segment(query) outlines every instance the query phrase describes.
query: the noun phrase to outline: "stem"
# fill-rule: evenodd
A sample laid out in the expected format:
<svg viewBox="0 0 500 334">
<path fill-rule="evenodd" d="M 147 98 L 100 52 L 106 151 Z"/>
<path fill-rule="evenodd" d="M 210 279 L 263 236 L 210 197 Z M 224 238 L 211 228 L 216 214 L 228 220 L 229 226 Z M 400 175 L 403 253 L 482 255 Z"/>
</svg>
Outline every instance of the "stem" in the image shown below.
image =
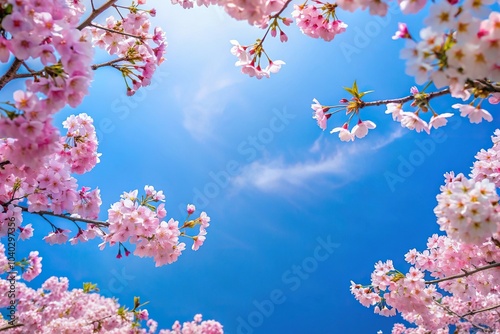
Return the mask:
<svg viewBox="0 0 500 334">
<path fill-rule="evenodd" d="M 94 70 L 96 70 L 101 67 L 110 66 L 116 63 L 121 61 L 128 60 L 127 57 L 122 57 L 99 64 L 95 64 L 90 67 Z"/>
<path fill-rule="evenodd" d="M 96 9 L 94 9 L 90 16 L 77 27 L 78 30 L 81 30 L 86 27 L 90 25 L 91 25 L 92 21 L 93 20 L 107 9 L 116 3 L 119 0 L 109 0 L 100 7 Z"/>
<path fill-rule="evenodd" d="M 439 279 L 429 281 L 425 281 L 425 284 L 434 284 L 449 280 L 468 276 L 476 273 L 481 271 L 497 267 L 500 267 L 500 262 L 495 262 L 497 263 L 490 264 L 476 269 L 471 271 L 467 271 L 463 270 L 465 274 L 460 274 Z"/>
<path fill-rule="evenodd" d="M 127 57 L 122 57 L 99 64 L 95 64 L 91 65 L 91 70 L 96 70 L 102 67 L 109 66 L 110 66 L 117 62 L 129 60 Z M 44 70 L 39 70 L 41 71 L 34 71 L 30 73 L 23 73 L 15 74 L 10 80 L 24 78 L 29 78 L 35 76 L 40 76 L 44 75 Z M 0 163 L 0 167 L 2 166 Z"/>
<path fill-rule="evenodd" d="M 500 307 L 500 304 L 499 304 L 489 307 L 473 311 L 471 311 L 461 316 L 464 317 L 472 315 L 483 312 L 489 311 Z"/>
<path fill-rule="evenodd" d="M 24 326 L 23 324 L 16 324 L 12 325 L 8 325 L 4 327 L 0 328 L 0 331 L 7 331 L 7 330 L 19 327 Z"/>
<path fill-rule="evenodd" d="M 74 217 L 62 214 L 57 214 L 53 212 L 47 211 L 29 212 L 27 207 L 20 205 L 15 205 L 18 207 L 22 209 L 22 212 L 23 211 L 42 216 L 47 215 L 65 219 L 75 222 L 81 222 L 95 225 L 99 227 L 108 227 L 110 223 L 101 221 L 90 219 Z"/>
<path fill-rule="evenodd" d="M 451 310 L 449 306 L 445 305 L 442 304 L 435 301 L 436 304 L 441 307 L 446 311 L 451 314 L 461 319 L 470 323 L 473 327 L 483 331 L 489 330 L 489 328 L 486 328 L 475 324 L 470 321 L 469 319 L 465 318 L 465 314 L 463 317 L 452 310 Z"/>
<path fill-rule="evenodd" d="M 370 102 L 364 102 L 360 105 L 360 109 L 364 107 L 375 106 L 379 106 L 383 104 L 386 105 L 390 103 L 396 103 L 401 104 L 405 103 L 414 99 L 414 95 L 410 95 L 405 97 L 396 99 L 391 99 L 374 101 Z M 444 95 L 451 93 L 450 92 L 449 88 L 444 89 L 444 90 L 430 93 L 426 94 L 428 95 L 427 98 L 429 100 L 436 97 Z"/>
<path fill-rule="evenodd" d="M 14 78 L 22 63 L 22 61 L 16 58 L 15 59 L 13 63 L 12 63 L 10 67 L 7 71 L 0 79 L 0 90 L 10 81 Z"/>
<path fill-rule="evenodd" d="M 142 41 L 144 38 L 140 36 L 131 34 L 124 32 L 119 31 L 107 28 L 98 24 L 90 23 L 89 26 L 90 26 L 107 31 L 113 33 L 119 34 L 130 37 L 138 39 Z"/>
<path fill-rule="evenodd" d="M 293 0 L 287 0 L 280 11 L 274 15 L 270 17 L 270 19 L 274 19 L 278 18 L 280 14 L 284 11 L 291 2 Z M 260 47 L 262 45 L 270 30 L 272 25 L 269 25 L 263 37 L 259 43 L 255 48 L 256 49 Z"/>
<path fill-rule="evenodd" d="M 7 165 L 11 163 L 10 162 L 9 160 L 5 160 L 7 161 L 0 162 L 0 169 L 4 169 L 4 165 L 5 166 Z"/>
</svg>

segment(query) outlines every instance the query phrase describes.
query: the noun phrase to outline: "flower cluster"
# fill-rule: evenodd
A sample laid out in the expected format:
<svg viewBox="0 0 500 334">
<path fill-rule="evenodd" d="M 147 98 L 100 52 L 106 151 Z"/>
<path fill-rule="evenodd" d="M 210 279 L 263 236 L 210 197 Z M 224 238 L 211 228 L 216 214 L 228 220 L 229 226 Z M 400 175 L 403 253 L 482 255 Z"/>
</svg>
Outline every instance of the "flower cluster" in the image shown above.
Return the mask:
<svg viewBox="0 0 500 334">
<path fill-rule="evenodd" d="M 119 70 L 124 77 L 127 88 L 127 94 L 132 95 L 141 87 L 150 85 L 152 76 L 157 68 L 164 60 L 167 44 L 165 34 L 160 27 L 155 27 L 153 33 L 150 33 L 151 21 L 148 19 L 155 14 L 155 10 L 138 10 L 137 5 L 133 5 L 128 8 L 129 12 L 118 20 L 111 16 L 107 18 L 104 26 L 93 24 L 87 28 L 92 36 L 92 42 L 97 46 L 105 50 L 111 55 L 117 55 L 116 59 L 111 61 L 111 66 Z"/>
<path fill-rule="evenodd" d="M 235 66 L 242 66 L 241 71 L 251 77 L 255 77 L 258 79 L 265 77 L 269 78 L 271 73 L 277 73 L 285 63 L 280 60 L 273 61 L 267 57 L 268 65 L 262 70 L 260 63 L 262 53 L 264 53 L 262 46 L 262 41 L 257 41 L 253 46 L 242 46 L 235 40 L 231 40 L 232 47 L 230 52 L 238 58 L 238 60 L 235 64 Z"/>
<path fill-rule="evenodd" d="M 93 48 L 86 34 L 80 31 L 77 26 L 81 13 L 76 10 L 76 5 L 62 0 L 49 0 L 41 4 L 37 1 L 14 1 L 7 4 L 8 10 L 2 10 L 2 29 L 6 32 L 0 39 L 1 51 L 0 61 L 7 62 L 10 58 L 10 54 L 15 57 L 18 64 L 29 59 L 39 59 L 44 67 L 39 71 L 27 67 L 35 79 L 26 81 L 26 89 L 14 92 L 14 104 L 7 103 L 9 108 L 2 108 L 7 117 L 0 117 L 0 137 L 13 139 L 4 141 L 1 145 L 8 145 L 7 158 L 13 163 L 34 166 L 40 164 L 40 158 L 58 150 L 58 140 L 57 131 L 52 124 L 52 116 L 67 104 L 73 107 L 78 106 L 86 94 L 93 75 L 91 67 Z"/>
<path fill-rule="evenodd" d="M 313 38 L 321 38 L 327 41 L 333 40 L 336 35 L 345 32 L 348 25 L 336 18 L 335 9 L 338 5 L 327 3 L 323 3 L 319 1 L 315 1 L 322 7 L 318 7 L 315 5 L 294 5 L 294 10 L 291 17 L 295 18 L 297 25 L 304 34 Z"/>
<path fill-rule="evenodd" d="M 64 151 L 60 154 L 65 157 L 71 168 L 71 172 L 81 174 L 88 172 L 98 163 L 100 154 L 96 152 L 98 145 L 95 128 L 93 125 L 93 120 L 87 114 L 83 113 L 76 116 L 74 115 L 69 116 L 63 123 L 63 127 L 68 130 L 66 136 L 61 139 L 65 141 L 64 146 Z"/>
<path fill-rule="evenodd" d="M 351 291 L 357 300 L 366 307 L 375 306 L 375 312 L 389 317 L 399 312 L 406 321 L 418 325 L 418 329 L 407 329 L 399 323 L 395 325 L 392 333 L 421 333 L 425 332 L 440 333 L 447 333 L 448 326 L 453 325 L 467 332 L 474 326 L 493 332 L 500 330 L 495 306 L 500 304 L 500 298 L 496 292 L 500 287 L 500 277 L 497 269 L 491 266 L 500 262 L 500 250 L 491 240 L 479 245 L 473 245 L 435 234 L 428 239 L 427 249 L 422 252 L 412 249 L 406 254 L 405 261 L 412 265 L 406 275 L 395 269 L 392 261 L 378 262 L 371 276 L 371 284 L 365 286 L 351 282 Z M 429 273 L 437 281 L 424 281 L 425 272 Z M 483 312 L 473 312 L 482 309 L 486 310 Z M 460 275 L 455 279 L 450 278 L 455 275 Z"/>
<path fill-rule="evenodd" d="M 456 176 L 451 175 L 444 186 L 441 187 L 441 193 L 437 196 L 438 204 L 434 210 L 438 219 L 438 223 L 441 229 L 447 232 L 450 237 L 468 243 L 480 244 L 494 235 L 500 233 L 500 206 L 498 202 L 500 198 L 496 192 L 495 184 L 486 179 L 478 182 L 466 178 L 462 173 Z"/>
<path fill-rule="evenodd" d="M 37 168 L 20 168 L 8 159 L 13 156 L 7 154 L 9 146 L 3 146 L 3 151 L 0 147 L 0 161 L 4 162 L 0 171 L 0 179 L 2 186 L 0 186 L 0 219 L 0 235 L 6 235 L 8 219 L 12 219 L 19 230 L 21 239 L 29 239 L 33 234 L 31 223 L 22 227 L 22 210 L 18 205 L 27 198 L 27 211 L 32 212 L 47 211 L 56 214 L 67 213 L 76 217 L 91 219 L 97 219 L 101 202 L 99 189 L 92 190 L 87 187 L 83 187 L 78 192 L 76 179 L 71 176 L 72 172 L 84 173 L 93 168 L 95 164 L 99 162 L 99 153 L 97 153 L 97 141 L 92 119 L 85 114 L 74 116 L 70 116 L 63 124 L 68 129 L 67 136 L 61 137 L 59 145 L 60 150 L 41 158 L 42 165 Z M 50 243 L 62 243 L 67 241 L 69 231 L 58 228 L 52 224 L 53 231 L 43 239 Z M 84 230 L 80 229 L 76 240 L 85 241 L 101 234 L 93 225 Z"/>
<path fill-rule="evenodd" d="M 365 306 L 375 306 L 375 312 L 385 315 L 393 315 L 398 311 L 405 320 L 418 326 L 417 328 L 407 328 L 399 323 L 394 326 L 392 333 L 447 333 L 449 325 L 455 326 L 458 332 L 468 333 L 472 329 L 482 332 L 499 332 L 498 309 L 500 305 L 500 296 L 498 292 L 500 288 L 500 220 L 499 197 L 496 191 L 498 184 L 498 160 L 496 156 L 500 134 L 500 130 L 496 130 L 492 138 L 493 148 L 479 152 L 469 180 L 463 174 L 445 173 L 446 184 L 441 187 L 441 193 L 437 196 L 438 204 L 434 210 L 442 230 L 446 230 L 447 236 L 434 235 L 428 239 L 427 249 L 422 252 L 412 249 L 405 256 L 405 260 L 412 266 L 406 275 L 395 269 L 391 261 L 377 263 L 369 285 L 351 284 L 351 291 L 359 302 Z M 433 280 L 425 280 L 426 272 L 431 276 Z"/>
<path fill-rule="evenodd" d="M 498 57 L 499 27 L 497 23 L 500 17 L 498 12 L 491 12 L 488 18 L 480 21 L 481 11 L 487 4 L 480 1 L 465 1 L 462 7 L 446 1 L 442 1 L 431 5 L 429 15 L 425 21 L 426 25 L 420 32 L 421 42 L 414 41 L 409 34 L 404 34 L 407 39 L 406 46 L 401 52 L 401 57 L 406 60 L 406 73 L 415 77 L 417 84 L 422 84 L 431 79 L 437 88 L 449 86 L 453 97 L 468 99 L 471 93 L 466 90 L 468 80 L 485 79 L 495 82 L 500 80 L 500 75 Z"/>
<path fill-rule="evenodd" d="M 484 179 L 488 179 L 492 183 L 498 188 L 500 188 L 500 130 L 497 129 L 492 137 L 493 147 L 487 150 L 482 149 L 475 157 L 477 159 L 474 163 L 471 173 L 470 177 L 476 181 L 480 181 Z"/>
<path fill-rule="evenodd" d="M 134 255 L 141 257 L 153 257 L 157 267 L 175 262 L 187 245 L 179 240 L 179 236 L 193 238 L 193 250 L 197 250 L 205 241 L 206 229 L 209 225 L 210 219 L 205 212 L 201 213 L 200 217 L 193 220 L 188 220 L 195 206 L 188 206 L 188 218 L 181 227 L 178 222 L 171 218 L 168 222 L 162 220 L 167 214 L 163 203 L 155 207 L 153 203 L 162 202 L 165 197 L 162 191 L 156 191 L 152 186 L 145 186 L 146 197 L 138 198 L 138 191 L 124 192 L 119 202 L 114 203 L 108 211 L 109 234 L 104 237 L 104 242 L 99 246 L 102 250 L 106 244 L 112 245 L 119 244 L 118 258 L 122 257 L 121 253 L 122 243 L 128 241 L 136 245 Z M 197 236 L 188 236 L 184 230 L 188 228 L 193 228 L 200 224 L 200 229 Z M 126 255 L 131 253 L 123 246 Z"/>
<path fill-rule="evenodd" d="M 360 107 L 364 102 L 360 99 L 371 91 L 359 92 L 355 81 L 351 88 L 344 87 L 353 97 L 349 100 L 345 98 L 340 100 L 340 105 L 330 106 L 325 106 L 319 103 L 318 99 L 313 99 L 314 104 L 310 105 L 314 112 L 312 117 L 316 120 L 319 127 L 323 130 L 325 130 L 327 126 L 327 121 L 333 114 L 345 110 L 348 117 L 348 120 L 340 127 L 336 127 L 331 130 L 330 133 L 339 133 L 339 138 L 343 141 L 352 141 L 356 138 L 362 138 L 366 136 L 368 132 L 368 130 L 376 128 L 376 124 L 370 120 L 362 121 L 359 112 Z M 355 116 L 358 120 L 357 124 L 353 126 L 351 130 L 349 130 L 349 124 Z"/>
<path fill-rule="evenodd" d="M 171 330 L 163 330 L 158 334 L 181 334 L 190 333 L 213 334 L 223 334 L 223 329 L 222 325 L 218 322 L 213 320 L 202 321 L 202 314 L 196 314 L 192 322 L 185 322 L 181 325 L 179 321 L 176 321 L 173 325 Z"/>
<path fill-rule="evenodd" d="M 240 0 L 171 0 L 173 4 L 178 4 L 185 8 L 193 8 L 195 3 L 198 6 L 218 5 L 223 7 L 227 14 L 237 20 L 246 20 L 249 24 L 261 27 L 265 27 L 268 23 L 270 17 L 275 13 L 283 9 L 286 3 L 286 0 L 271 0 L 273 1 L 259 0 L 246 1 Z"/>
<path fill-rule="evenodd" d="M 8 333 L 18 334 L 25 333 L 109 333 L 113 334 L 130 333 L 152 334 L 181 333 L 181 331 L 157 330 L 158 323 L 149 317 L 148 311 L 140 308 L 145 304 L 140 304 L 139 298 L 134 298 L 134 308 L 130 310 L 123 306 L 119 305 L 116 299 L 103 297 L 97 293 L 98 289 L 95 284 L 85 283 L 83 289 L 68 290 L 69 282 L 67 278 L 50 277 L 42 285 L 40 289 L 36 290 L 28 287 L 23 282 L 16 282 L 17 297 L 16 312 L 17 318 L 15 323 L 23 325 L 9 329 Z M 195 322 L 185 323 L 183 333 L 189 333 L 212 334 L 223 334 L 222 326 L 215 320 L 201 321 L 201 315 L 195 315 Z M 1 294 L 0 299 L 0 307 L 6 307 L 11 304 L 6 294 Z M 0 279 L 0 289 L 7 291 L 10 284 L 8 280 Z M 0 319 L 0 327 L 9 326 L 8 319 Z M 176 321 L 175 328 L 180 327 Z"/>
</svg>

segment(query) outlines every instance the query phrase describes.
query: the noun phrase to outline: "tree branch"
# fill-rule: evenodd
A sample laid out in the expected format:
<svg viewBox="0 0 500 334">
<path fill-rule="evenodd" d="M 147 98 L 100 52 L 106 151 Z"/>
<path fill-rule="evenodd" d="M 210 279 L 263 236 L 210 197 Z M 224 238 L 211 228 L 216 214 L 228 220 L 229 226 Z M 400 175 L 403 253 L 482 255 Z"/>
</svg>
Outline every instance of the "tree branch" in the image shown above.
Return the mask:
<svg viewBox="0 0 500 334">
<path fill-rule="evenodd" d="M 113 60 L 111 60 L 107 62 L 92 65 L 91 68 L 94 70 L 96 70 L 101 67 L 109 66 L 121 61 L 128 60 L 128 58 L 126 57 L 121 57 Z"/>
<path fill-rule="evenodd" d="M 437 305 L 441 307 L 450 314 L 451 314 L 469 323 L 475 328 L 479 329 L 479 330 L 491 332 L 490 328 L 489 327 L 485 327 L 487 328 L 475 324 L 465 317 L 465 316 L 466 315 L 462 316 L 453 311 L 449 306 L 445 305 L 442 304 L 434 300 L 434 301 Z"/>
<path fill-rule="evenodd" d="M 75 222 L 81 222 L 95 225 L 99 227 L 108 227 L 110 223 L 101 221 L 90 219 L 74 217 L 62 214 L 57 214 L 53 212 L 47 211 L 29 212 L 27 207 L 21 205 L 17 205 L 15 206 L 21 208 L 23 212 L 24 211 L 33 214 L 37 214 L 41 216 L 46 215 L 52 216 L 69 220 Z"/>
<path fill-rule="evenodd" d="M 374 101 L 370 102 L 365 102 L 359 107 L 361 108 L 365 107 L 374 106 L 386 105 L 390 103 L 395 103 L 402 104 L 410 101 L 414 99 L 414 95 L 410 95 L 405 97 L 396 99 L 391 99 Z M 436 97 L 444 95 L 451 93 L 450 92 L 449 88 L 443 89 L 445 90 L 429 93 L 427 95 L 427 99 L 429 100 Z"/>
<path fill-rule="evenodd" d="M 500 304 L 499 304 L 489 307 L 473 311 L 471 311 L 461 316 L 462 317 L 464 317 L 472 315 L 479 313 L 488 311 L 493 310 L 500 307 Z"/>
<path fill-rule="evenodd" d="M 23 324 L 18 324 L 10 325 L 10 324 L 8 325 L 0 328 L 0 331 L 7 331 L 7 330 L 19 327 L 24 326 Z"/>
<path fill-rule="evenodd" d="M 22 63 L 22 61 L 16 58 L 15 58 L 9 69 L 7 71 L 0 79 L 0 90 L 10 81 L 14 78 Z"/>
<path fill-rule="evenodd" d="M 94 19 L 106 10 L 117 2 L 117 0 L 109 0 L 99 8 L 93 10 L 89 17 L 78 26 L 77 29 L 81 30 L 86 27 L 90 25 Z"/>
<path fill-rule="evenodd" d="M 497 263 L 490 264 L 476 269 L 471 271 L 467 271 L 463 270 L 465 274 L 460 274 L 439 279 L 429 281 L 425 281 L 425 284 L 434 284 L 449 280 L 468 276 L 476 273 L 481 271 L 497 267 L 500 267 L 500 262 L 495 262 Z"/>
<path fill-rule="evenodd" d="M 107 31 L 113 33 L 119 34 L 130 37 L 138 39 L 142 41 L 145 38 L 140 36 L 131 34 L 125 32 L 119 31 L 102 26 L 98 24 L 90 23 L 89 26 L 90 26 Z"/>
</svg>

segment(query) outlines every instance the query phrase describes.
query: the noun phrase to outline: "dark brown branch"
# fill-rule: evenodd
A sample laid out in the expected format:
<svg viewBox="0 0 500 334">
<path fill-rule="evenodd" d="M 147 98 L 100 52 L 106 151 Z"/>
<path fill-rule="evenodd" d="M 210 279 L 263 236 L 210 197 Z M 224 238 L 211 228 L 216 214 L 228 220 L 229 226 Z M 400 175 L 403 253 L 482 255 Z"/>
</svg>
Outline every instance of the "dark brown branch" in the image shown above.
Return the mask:
<svg viewBox="0 0 500 334">
<path fill-rule="evenodd" d="M 15 205 L 18 207 L 22 209 L 22 211 L 28 212 L 34 214 L 41 215 L 39 216 L 47 215 L 65 219 L 75 222 L 81 222 L 89 224 L 92 224 L 99 227 L 108 227 L 110 223 L 91 219 L 73 217 L 66 215 L 53 213 L 55 212 L 45 211 L 29 212 L 27 207 L 20 205 Z"/>
<path fill-rule="evenodd" d="M 94 10 L 93 11 L 87 19 L 80 24 L 77 28 L 77 29 L 81 30 L 86 27 L 90 25 L 94 19 L 106 10 L 117 2 L 117 0 L 109 0 L 104 4 L 100 7 Z"/>
<path fill-rule="evenodd" d="M 110 66 L 118 62 L 128 60 L 128 58 L 126 57 L 120 57 L 110 61 L 98 64 L 95 64 L 91 65 L 92 70 L 96 70 L 101 67 Z M 35 71 L 31 73 L 20 73 L 13 76 L 12 79 L 28 78 L 39 75 L 40 76 L 44 75 L 44 70 L 40 70 L 35 72 Z"/>
<path fill-rule="evenodd" d="M 10 165 L 10 161 L 8 160 L 4 160 L 6 161 L 0 162 L 0 169 L 4 169 L 4 166 L 8 165 L 9 163 Z"/>
<path fill-rule="evenodd" d="M 128 60 L 127 57 L 120 57 L 110 61 L 98 64 L 95 64 L 90 67 L 94 70 L 96 70 L 101 67 L 110 66 L 121 61 L 125 61 Z"/>
<path fill-rule="evenodd" d="M 23 324 L 15 324 L 13 325 L 8 325 L 4 327 L 2 327 L 1 326 L 0 331 L 7 331 L 7 330 L 19 327 L 24 326 Z"/>
<path fill-rule="evenodd" d="M 0 90 L 10 81 L 14 78 L 17 72 L 22 64 L 22 61 L 16 58 L 15 59 L 13 63 L 12 63 L 10 67 L 7 71 L 0 79 Z"/>
<path fill-rule="evenodd" d="M 425 284 L 434 284 L 449 280 L 455 279 L 463 277 L 469 276 L 478 272 L 489 269 L 497 267 L 500 267 L 500 262 L 495 262 L 497 263 L 490 264 L 476 269 L 471 271 L 467 271 L 463 270 L 465 274 L 460 274 L 439 279 L 429 281 L 425 281 Z"/>
<path fill-rule="evenodd" d="M 396 99 L 391 99 L 374 101 L 370 102 L 363 102 L 363 104 L 359 107 L 361 108 L 365 107 L 374 106 L 386 105 L 390 103 L 394 103 L 401 104 L 408 102 L 414 99 L 414 95 L 410 95 L 405 97 Z M 449 88 L 443 89 L 445 90 L 429 93 L 427 95 L 427 99 L 429 100 L 436 97 L 444 95 L 451 93 L 450 92 Z"/>
<path fill-rule="evenodd" d="M 485 308 L 473 311 L 471 311 L 461 316 L 463 317 L 470 316 L 478 313 L 485 312 L 496 309 L 496 308 L 500 308 L 500 304 L 496 305 L 494 305 L 490 307 Z"/>
</svg>

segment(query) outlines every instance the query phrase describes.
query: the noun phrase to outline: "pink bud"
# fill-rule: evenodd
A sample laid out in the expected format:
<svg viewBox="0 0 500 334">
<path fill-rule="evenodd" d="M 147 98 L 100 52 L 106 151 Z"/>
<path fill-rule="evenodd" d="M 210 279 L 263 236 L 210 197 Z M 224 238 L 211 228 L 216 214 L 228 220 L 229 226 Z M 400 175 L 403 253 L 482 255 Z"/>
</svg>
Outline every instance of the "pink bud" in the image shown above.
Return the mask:
<svg viewBox="0 0 500 334">
<path fill-rule="evenodd" d="M 285 42 L 288 41 L 288 38 L 286 34 L 282 31 L 280 33 L 280 40 L 281 42 Z"/>
<path fill-rule="evenodd" d="M 190 215 L 194 213 L 195 211 L 196 210 L 194 205 L 192 204 L 188 204 L 187 207 L 187 211 L 189 215 L 190 213 Z"/>
</svg>

